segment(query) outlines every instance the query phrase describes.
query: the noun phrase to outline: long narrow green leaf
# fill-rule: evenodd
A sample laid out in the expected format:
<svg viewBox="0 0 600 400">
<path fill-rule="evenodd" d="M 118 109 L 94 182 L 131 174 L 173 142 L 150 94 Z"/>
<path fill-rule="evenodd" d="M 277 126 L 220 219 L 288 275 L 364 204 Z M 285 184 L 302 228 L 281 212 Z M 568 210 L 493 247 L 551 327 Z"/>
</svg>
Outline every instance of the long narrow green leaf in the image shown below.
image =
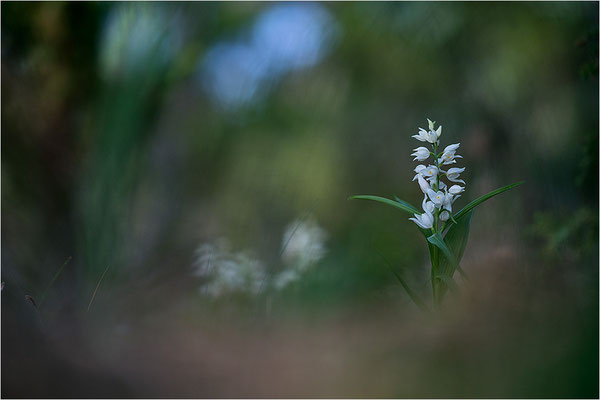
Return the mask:
<svg viewBox="0 0 600 400">
<path fill-rule="evenodd" d="M 370 200 L 379 202 L 402 210 L 410 214 L 421 213 L 418 209 L 407 202 L 399 202 L 389 199 L 377 196 L 369 195 L 355 195 L 357 196 L 352 196 L 348 198 L 348 200 L 355 199 Z"/>
<path fill-rule="evenodd" d="M 457 220 L 467 213 L 480 204 L 485 201 L 503 192 L 525 183 L 525 181 L 520 181 L 500 188 L 490 192 L 476 199 L 469 203 L 462 209 L 454 215 L 455 220 Z"/>
<path fill-rule="evenodd" d="M 426 239 L 441 250 L 442 256 L 440 262 L 440 267 L 437 274 L 432 278 L 440 279 L 442 283 L 438 289 L 439 300 L 441 301 L 446 292 L 446 287 L 453 291 L 457 288 L 452 278 L 455 270 L 462 270 L 452 250 L 450 250 L 439 232 L 434 233 Z M 446 264 L 442 264 L 445 260 Z M 449 282 L 450 279 L 453 282 Z"/>
<path fill-rule="evenodd" d="M 455 256 L 445 243 L 444 240 L 439 232 L 436 233 L 428 237 L 427 240 L 441 250 L 443 254 L 452 265 L 454 269 L 458 269 L 459 265 L 457 261 Z"/>
<path fill-rule="evenodd" d="M 394 196 L 394 198 L 398 203 L 402 204 L 407 207 L 414 211 L 413 214 L 416 213 L 423 213 L 414 206 L 406 201 L 405 201 L 401 199 L 396 196 Z"/>
<path fill-rule="evenodd" d="M 411 204 L 396 197 L 396 201 L 381 197 L 377 196 L 367 195 L 358 195 L 349 197 L 348 200 L 355 199 L 371 200 L 387 204 L 411 214 L 411 216 L 415 214 L 420 214 L 423 213 L 416 208 L 416 207 Z M 431 231 L 430 230 L 421 228 L 417 226 L 417 227 L 426 239 L 430 235 Z"/>
<path fill-rule="evenodd" d="M 473 211 L 470 211 L 462 217 L 458 219 L 457 224 L 451 225 L 443 238 L 445 243 L 454 255 L 455 255 L 457 264 L 456 266 L 442 254 L 440 261 L 440 273 L 453 277 L 455 272 L 455 268 L 457 267 L 460 274 L 466 279 L 468 279 L 467 275 L 460 266 L 460 264 L 468 239 L 470 224 Z M 443 298 L 446 292 L 446 287 L 441 286 L 439 297 Z"/>
<path fill-rule="evenodd" d="M 470 211 L 457 221 L 457 224 L 453 224 L 448 230 L 443 238 L 445 243 L 456 258 L 456 262 L 460 263 L 464 253 L 468 239 L 471 219 L 473 211 Z M 450 274 L 450 276 L 453 276 L 454 271 L 452 263 L 444 257 L 440 263 L 441 267 L 440 270 L 444 273 Z M 464 271 L 459 270 L 459 272 L 464 273 Z"/>
</svg>

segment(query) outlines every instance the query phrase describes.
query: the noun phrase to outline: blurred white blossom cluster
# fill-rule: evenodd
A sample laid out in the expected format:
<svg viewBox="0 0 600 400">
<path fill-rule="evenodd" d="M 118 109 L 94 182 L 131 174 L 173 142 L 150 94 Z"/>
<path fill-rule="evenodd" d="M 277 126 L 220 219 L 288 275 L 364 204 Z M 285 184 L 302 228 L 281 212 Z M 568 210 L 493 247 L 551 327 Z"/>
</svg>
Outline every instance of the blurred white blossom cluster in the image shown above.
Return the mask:
<svg viewBox="0 0 600 400">
<path fill-rule="evenodd" d="M 264 262 L 251 256 L 246 252 L 233 252 L 229 243 L 226 239 L 221 239 L 215 243 L 204 243 L 196 251 L 196 258 L 193 265 L 194 275 L 204 279 L 200 289 L 201 293 L 210 297 L 217 297 L 232 293 L 241 293 L 256 295 L 272 287 L 279 290 L 302 278 L 303 274 L 324 257 L 326 252 L 325 243 L 327 233 L 312 219 L 304 220 L 300 219 L 292 222 L 287 226 L 282 238 L 281 257 L 281 267 L 272 269 L 277 273 L 270 273 Z"/>
<path fill-rule="evenodd" d="M 274 282 L 275 288 L 280 289 L 301 278 L 302 274 L 308 270 L 313 265 L 323 258 L 326 251 L 325 247 L 326 233 L 313 219 L 305 220 L 296 220 L 288 225 L 282 239 L 282 260 L 284 264 L 284 269 L 275 277 Z"/>
<path fill-rule="evenodd" d="M 200 291 L 204 294 L 213 297 L 217 297 L 223 294 L 237 292 L 244 292 L 252 294 L 257 294 L 261 291 L 266 279 L 266 273 L 265 268 L 262 262 L 253 258 L 244 252 L 235 253 L 231 251 L 229 241 L 222 239 L 215 244 L 206 243 L 200 246 L 196 251 L 196 259 L 194 265 L 194 275 L 205 278 L 206 282 L 201 286 Z"/>
</svg>

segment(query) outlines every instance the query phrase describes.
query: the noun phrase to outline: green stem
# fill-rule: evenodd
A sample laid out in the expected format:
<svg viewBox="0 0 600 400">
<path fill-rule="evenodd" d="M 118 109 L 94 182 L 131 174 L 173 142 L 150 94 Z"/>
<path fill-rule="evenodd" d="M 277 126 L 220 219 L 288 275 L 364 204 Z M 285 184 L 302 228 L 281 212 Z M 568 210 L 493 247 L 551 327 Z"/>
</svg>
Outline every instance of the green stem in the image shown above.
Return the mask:
<svg viewBox="0 0 600 400">
<path fill-rule="evenodd" d="M 432 258 L 431 262 L 432 262 L 431 278 L 433 295 L 433 299 L 434 307 L 438 308 L 440 303 L 439 292 L 439 279 L 437 278 L 439 266 L 439 250 L 436 246 L 433 251 Z M 437 169 L 435 189 L 436 193 L 439 189 L 439 181 L 440 177 L 439 168 L 439 160 L 437 154 L 437 142 L 433 143 L 434 151 L 435 165 Z M 434 225 L 435 232 L 438 232 L 439 224 L 439 214 L 440 210 L 436 208 L 435 212 Z"/>
<path fill-rule="evenodd" d="M 435 143 L 433 144 L 434 148 L 434 151 L 435 165 L 437 169 L 436 180 L 436 185 L 435 190 L 438 191 L 439 189 L 440 170 L 439 169 L 439 160 L 437 154 L 437 143 Z M 437 218 L 436 220 L 436 225 L 437 223 Z"/>
<path fill-rule="evenodd" d="M 438 274 L 439 264 L 439 249 L 434 248 L 432 257 L 432 265 L 431 276 L 432 288 L 433 300 L 434 308 L 438 308 L 440 304 L 439 291 L 439 278 L 437 278 Z"/>
</svg>

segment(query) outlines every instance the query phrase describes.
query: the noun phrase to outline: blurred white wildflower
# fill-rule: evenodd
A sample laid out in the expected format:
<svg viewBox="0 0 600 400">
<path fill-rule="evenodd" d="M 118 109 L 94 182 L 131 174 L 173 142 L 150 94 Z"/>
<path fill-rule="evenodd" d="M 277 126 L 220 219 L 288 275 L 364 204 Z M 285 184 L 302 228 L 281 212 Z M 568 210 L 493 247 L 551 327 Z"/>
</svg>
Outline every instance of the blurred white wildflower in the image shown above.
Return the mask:
<svg viewBox="0 0 600 400">
<path fill-rule="evenodd" d="M 197 248 L 193 274 L 205 280 L 200 289 L 200 293 L 213 297 L 217 297 L 231 293 L 243 293 L 256 295 L 270 287 L 280 290 L 292 283 L 299 280 L 308 269 L 324 257 L 326 251 L 325 247 L 326 233 L 313 219 L 304 220 L 300 219 L 294 221 L 287 226 L 282 238 L 282 244 L 281 257 L 283 266 L 276 275 L 268 274 L 263 262 L 250 256 L 245 252 L 232 252 L 227 240 L 221 239 L 214 243 L 205 243 Z"/>
<path fill-rule="evenodd" d="M 206 283 L 201 286 L 201 292 L 212 297 L 217 297 L 223 294 L 232 293 L 236 292 L 241 293 L 258 294 L 263 289 L 266 278 L 266 274 L 264 266 L 259 260 L 252 258 L 243 252 L 234 253 L 229 250 L 229 244 L 223 239 L 214 244 L 206 243 L 200 246 L 196 251 L 196 260 L 194 264 L 194 275 L 201 277 L 206 279 Z"/>
<path fill-rule="evenodd" d="M 281 290 L 290 284 L 300 279 L 301 275 L 298 270 L 292 269 L 285 269 L 278 274 L 274 279 L 273 284 L 277 290 Z"/>
<path fill-rule="evenodd" d="M 307 220 L 296 220 L 289 224 L 286 229 L 282 239 L 282 259 L 285 269 L 278 274 L 274 280 L 274 285 L 276 289 L 281 289 L 293 282 L 301 278 L 302 274 L 313 265 L 323 258 L 326 252 L 325 243 L 327 235 L 325 231 L 318 225 L 314 219 L 311 218 Z"/>
</svg>

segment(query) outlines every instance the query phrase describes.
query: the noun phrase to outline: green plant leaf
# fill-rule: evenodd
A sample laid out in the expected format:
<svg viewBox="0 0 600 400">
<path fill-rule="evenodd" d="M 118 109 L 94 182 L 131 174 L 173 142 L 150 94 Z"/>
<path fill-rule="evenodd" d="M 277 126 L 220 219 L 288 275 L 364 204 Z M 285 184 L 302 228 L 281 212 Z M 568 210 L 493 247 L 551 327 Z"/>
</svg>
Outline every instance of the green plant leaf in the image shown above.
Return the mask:
<svg viewBox="0 0 600 400">
<path fill-rule="evenodd" d="M 451 226 L 443 237 L 444 241 L 456 259 L 457 264 L 459 264 L 463 256 L 467 244 L 470 227 L 470 224 L 473 211 L 470 211 L 457 220 L 457 224 Z M 444 257 L 440 263 L 440 271 L 453 277 L 454 270 L 451 261 Z M 464 272 L 460 268 L 459 270 L 464 276 Z"/>
<path fill-rule="evenodd" d="M 480 204 L 485 201 L 501 193 L 525 183 L 525 181 L 520 181 L 500 188 L 490 192 L 476 199 L 469 203 L 462 209 L 454 215 L 454 219 L 457 220 Z"/>
<path fill-rule="evenodd" d="M 400 199 L 396 196 L 394 196 L 394 198 L 398 203 L 402 204 L 407 207 L 414 211 L 413 214 L 417 213 L 420 214 L 423 212 L 421 211 L 411 204 L 401 199 Z"/>
<path fill-rule="evenodd" d="M 443 284 L 439 288 L 439 299 L 442 299 L 446 291 L 447 287 L 453 290 L 457 289 L 455 283 L 452 277 L 457 269 L 462 270 L 456 257 L 452 250 L 448 246 L 438 231 L 426 239 L 441 250 L 442 254 L 440 261 L 438 272 L 435 277 L 436 278 L 441 280 Z M 450 279 L 452 283 L 447 282 Z"/>
<path fill-rule="evenodd" d="M 356 199 L 371 200 L 383 203 L 394 207 L 402 210 L 414 216 L 414 214 L 420 214 L 423 213 L 416 208 L 416 207 L 411 204 L 396 197 L 396 201 L 389 199 L 377 196 L 367 195 L 356 195 L 348 198 L 348 200 Z M 417 227 L 426 239 L 430 234 L 432 230 L 421 228 L 417 226 Z"/>
<path fill-rule="evenodd" d="M 439 268 L 440 273 L 448 276 L 453 277 L 457 267 L 459 273 L 466 279 L 468 279 L 467 275 L 460 266 L 460 261 L 461 261 L 467 244 L 471 219 L 473 211 L 470 211 L 457 220 L 457 224 L 450 226 L 443 238 L 445 243 L 456 258 L 456 267 L 443 253 L 440 259 Z M 446 292 L 446 288 L 441 286 L 439 297 L 443 298 Z"/>
<path fill-rule="evenodd" d="M 377 196 L 369 195 L 356 195 L 348 198 L 348 200 L 357 199 L 377 201 L 378 202 L 389 205 L 396 208 L 400 209 L 412 215 L 416 213 L 420 214 L 419 210 L 408 202 L 402 201 L 401 202 Z"/>
<path fill-rule="evenodd" d="M 454 255 L 448 247 L 444 240 L 439 232 L 435 232 L 437 233 L 431 235 L 426 239 L 431 243 L 437 247 L 441 250 L 443 255 L 456 267 L 458 264 Z"/>
</svg>

